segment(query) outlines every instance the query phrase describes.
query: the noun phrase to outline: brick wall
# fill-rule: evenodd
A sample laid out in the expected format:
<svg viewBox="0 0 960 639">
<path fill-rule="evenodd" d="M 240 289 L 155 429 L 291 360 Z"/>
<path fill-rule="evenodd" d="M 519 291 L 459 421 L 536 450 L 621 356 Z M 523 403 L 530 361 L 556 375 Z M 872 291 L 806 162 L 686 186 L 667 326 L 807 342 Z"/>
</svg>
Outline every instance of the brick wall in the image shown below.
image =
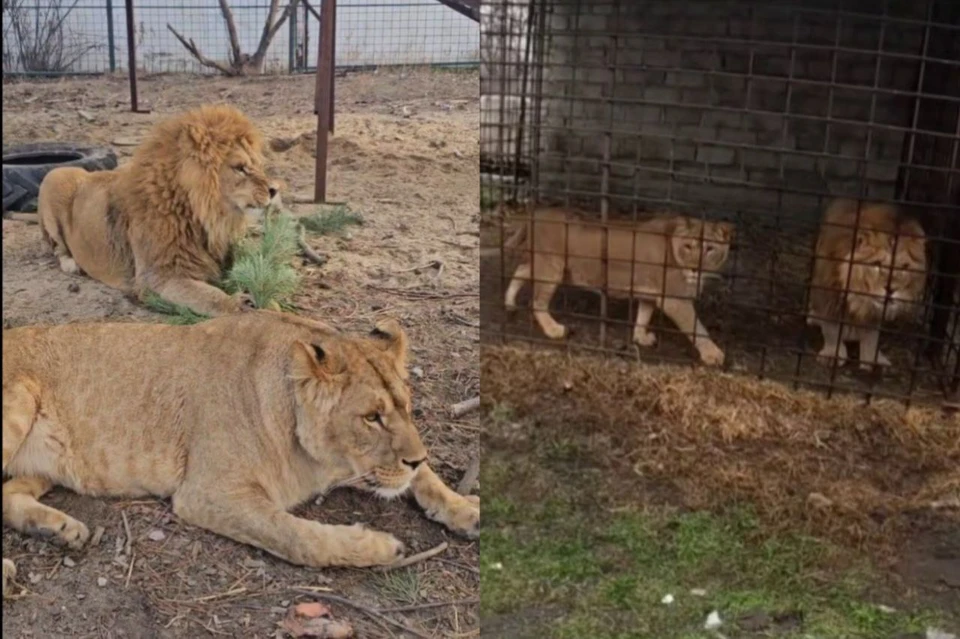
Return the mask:
<svg viewBox="0 0 960 639">
<path fill-rule="evenodd" d="M 696 212 L 737 213 L 744 217 L 780 212 L 785 220 L 814 223 L 822 205 L 817 193 L 859 195 L 863 182 L 870 197 L 893 197 L 904 140 L 903 132 L 890 127 L 909 127 L 913 106 L 912 92 L 917 82 L 917 61 L 896 56 L 832 51 L 834 46 L 916 56 L 922 46 L 922 24 L 886 23 L 866 15 L 845 15 L 839 23 L 830 2 L 806 1 L 801 12 L 778 2 L 746 3 L 701 0 L 594 2 L 569 0 L 548 6 L 542 97 L 543 127 L 540 133 L 540 197 L 567 200 L 597 209 L 607 156 L 611 210 L 633 211 L 669 207 Z M 897 17 L 924 19 L 924 1 L 891 3 Z M 844 2 L 847 13 L 877 14 L 880 2 Z M 814 48 L 791 48 L 791 42 L 818 46 Z M 830 80 L 845 86 L 830 89 Z"/>
</svg>

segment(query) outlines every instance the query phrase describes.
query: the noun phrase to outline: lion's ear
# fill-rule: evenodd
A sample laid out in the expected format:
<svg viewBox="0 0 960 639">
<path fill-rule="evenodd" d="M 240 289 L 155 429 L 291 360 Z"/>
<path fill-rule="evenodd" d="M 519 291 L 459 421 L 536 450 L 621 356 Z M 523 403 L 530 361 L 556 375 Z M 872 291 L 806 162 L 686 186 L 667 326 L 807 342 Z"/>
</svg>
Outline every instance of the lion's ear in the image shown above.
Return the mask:
<svg viewBox="0 0 960 639">
<path fill-rule="evenodd" d="M 296 380 L 318 379 L 322 381 L 328 381 L 330 377 L 342 371 L 340 359 L 332 350 L 320 344 L 297 341 L 292 348 L 292 356 L 291 377 Z"/>
<path fill-rule="evenodd" d="M 395 358 L 397 370 L 406 379 L 406 368 L 408 349 L 408 342 L 406 334 L 397 320 L 390 318 L 385 318 L 378 321 L 370 334 L 382 348 Z"/>
</svg>

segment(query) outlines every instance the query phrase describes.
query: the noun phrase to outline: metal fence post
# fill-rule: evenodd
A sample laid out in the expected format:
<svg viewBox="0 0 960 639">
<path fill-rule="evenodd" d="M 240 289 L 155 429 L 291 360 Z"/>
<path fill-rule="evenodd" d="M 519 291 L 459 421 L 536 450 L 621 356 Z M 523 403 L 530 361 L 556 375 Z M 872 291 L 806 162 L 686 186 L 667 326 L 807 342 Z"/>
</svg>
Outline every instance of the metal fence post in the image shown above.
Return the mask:
<svg viewBox="0 0 960 639">
<path fill-rule="evenodd" d="M 114 26 L 113 5 L 112 0 L 106 0 L 107 24 L 107 33 L 109 53 L 109 65 L 111 73 L 116 72 L 115 38 L 114 31 Z"/>
<path fill-rule="evenodd" d="M 294 73 L 296 66 L 296 53 L 298 44 L 297 40 L 298 36 L 297 29 L 297 11 L 295 7 L 290 13 L 289 22 L 288 62 L 289 66 L 289 72 Z M 290 0 L 295 4 L 299 0 Z"/>
</svg>

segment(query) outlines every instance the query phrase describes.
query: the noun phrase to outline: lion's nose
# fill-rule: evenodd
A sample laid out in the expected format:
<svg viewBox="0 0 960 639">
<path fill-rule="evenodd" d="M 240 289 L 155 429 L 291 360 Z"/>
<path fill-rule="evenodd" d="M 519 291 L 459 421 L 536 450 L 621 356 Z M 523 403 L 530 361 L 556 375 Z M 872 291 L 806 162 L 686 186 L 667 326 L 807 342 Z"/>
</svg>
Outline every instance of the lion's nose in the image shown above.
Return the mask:
<svg viewBox="0 0 960 639">
<path fill-rule="evenodd" d="M 426 461 L 426 457 L 415 460 L 411 460 L 403 459 L 403 464 L 409 466 L 412 470 L 416 470 L 422 463 Z"/>
<path fill-rule="evenodd" d="M 278 193 L 278 189 L 274 187 L 269 187 L 268 192 L 269 192 L 269 196 L 272 200 Z"/>
</svg>

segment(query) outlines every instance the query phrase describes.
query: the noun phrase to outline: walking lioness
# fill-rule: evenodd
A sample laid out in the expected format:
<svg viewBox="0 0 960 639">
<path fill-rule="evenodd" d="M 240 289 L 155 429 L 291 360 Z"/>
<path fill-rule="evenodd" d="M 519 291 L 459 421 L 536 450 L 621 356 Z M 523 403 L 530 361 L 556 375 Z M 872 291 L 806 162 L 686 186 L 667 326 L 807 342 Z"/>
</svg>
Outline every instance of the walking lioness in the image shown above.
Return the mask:
<svg viewBox="0 0 960 639">
<path fill-rule="evenodd" d="M 90 535 L 85 524 L 38 501 L 55 483 L 90 496 L 170 496 L 174 513 L 187 522 L 263 549 L 290 562 L 310 566 L 367 566 L 392 563 L 403 553 L 403 544 L 392 535 L 358 526 L 326 525 L 290 515 L 288 510 L 311 497 L 346 485 L 394 498 L 409 489 L 428 517 L 471 539 L 479 534 L 479 498 L 461 496 L 443 484 L 426 463 L 427 453 L 411 420 L 411 397 L 406 381 L 407 336 L 394 320 L 381 320 L 369 336 L 347 336 L 321 323 L 265 311 L 223 317 L 192 326 L 149 324 L 80 324 L 9 329 L 3 332 L 3 473 L 3 519 L 12 529 L 46 536 L 74 548 L 82 546 Z M 14 565 L 4 558 L 4 593 Z"/>
<path fill-rule="evenodd" d="M 662 215 L 635 224 L 607 223 L 607 260 L 606 289 L 609 296 L 639 299 L 639 305 L 633 339 L 639 346 L 653 346 L 657 337 L 647 329 L 654 310 L 659 307 L 694 344 L 705 364 L 723 364 L 724 354 L 712 340 L 697 316 L 693 303 L 706 280 L 717 275 L 727 260 L 733 229 L 731 223 L 709 222 L 676 215 Z M 535 212 L 533 223 L 525 223 L 507 242 L 507 246 L 520 247 L 521 261 L 504 296 L 507 309 L 515 308 L 517 295 L 526 281 L 534 279 L 532 301 L 534 316 L 547 337 L 561 340 L 566 334 L 566 327 L 556 322 L 548 311 L 551 299 L 568 272 L 571 285 L 594 289 L 602 288 L 604 281 L 602 256 L 603 226 L 596 222 L 588 222 L 563 209 L 542 209 Z"/>
</svg>

